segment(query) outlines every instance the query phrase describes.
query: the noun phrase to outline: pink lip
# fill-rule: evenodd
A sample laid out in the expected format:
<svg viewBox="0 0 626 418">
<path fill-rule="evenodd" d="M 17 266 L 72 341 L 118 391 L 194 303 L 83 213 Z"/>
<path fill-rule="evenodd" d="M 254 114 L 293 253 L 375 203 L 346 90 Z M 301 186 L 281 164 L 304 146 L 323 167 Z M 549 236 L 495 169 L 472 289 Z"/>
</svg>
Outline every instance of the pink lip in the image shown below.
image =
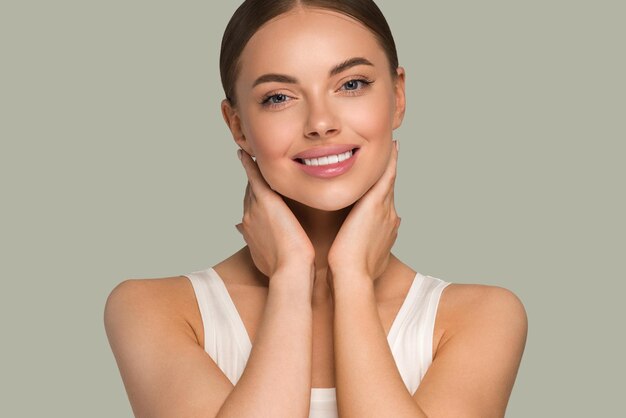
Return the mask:
<svg viewBox="0 0 626 418">
<path fill-rule="evenodd" d="M 306 173 L 312 176 L 320 178 L 329 178 L 338 176 L 348 171 L 355 162 L 356 158 L 359 153 L 356 149 L 350 158 L 337 163 L 320 166 L 308 166 L 302 163 L 296 161 L 297 165 Z M 320 156 L 334 155 L 326 153 Z M 344 152 L 349 150 L 353 148 L 348 148 Z M 341 154 L 341 151 L 336 152 Z M 309 158 L 316 158 L 314 157 L 306 157 Z"/>
<path fill-rule="evenodd" d="M 358 146 L 353 144 L 334 144 L 336 145 L 322 146 L 318 147 L 307 150 L 297 154 L 291 158 L 296 159 L 306 159 L 317 158 L 326 156 L 331 155 L 341 154 L 353 149 L 358 148 Z"/>
</svg>

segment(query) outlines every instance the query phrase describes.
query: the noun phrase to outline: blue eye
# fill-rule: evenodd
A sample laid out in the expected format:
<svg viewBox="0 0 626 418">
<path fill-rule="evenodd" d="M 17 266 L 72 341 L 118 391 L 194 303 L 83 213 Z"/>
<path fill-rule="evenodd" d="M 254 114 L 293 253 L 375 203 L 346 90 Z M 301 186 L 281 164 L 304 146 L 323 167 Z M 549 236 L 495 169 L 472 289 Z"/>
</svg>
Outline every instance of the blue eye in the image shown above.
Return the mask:
<svg viewBox="0 0 626 418">
<path fill-rule="evenodd" d="M 274 105 L 284 103 L 288 97 L 284 94 L 275 94 L 265 98 L 262 103 L 263 104 L 267 104 Z"/>
<path fill-rule="evenodd" d="M 353 79 L 348 81 L 343 84 L 341 90 L 347 91 L 351 92 L 361 90 L 367 87 L 371 84 L 372 84 L 372 81 L 364 79 Z"/>
<path fill-rule="evenodd" d="M 344 84 L 344 86 L 346 89 L 347 90 L 355 90 L 358 88 L 360 80 L 350 80 Z"/>
</svg>

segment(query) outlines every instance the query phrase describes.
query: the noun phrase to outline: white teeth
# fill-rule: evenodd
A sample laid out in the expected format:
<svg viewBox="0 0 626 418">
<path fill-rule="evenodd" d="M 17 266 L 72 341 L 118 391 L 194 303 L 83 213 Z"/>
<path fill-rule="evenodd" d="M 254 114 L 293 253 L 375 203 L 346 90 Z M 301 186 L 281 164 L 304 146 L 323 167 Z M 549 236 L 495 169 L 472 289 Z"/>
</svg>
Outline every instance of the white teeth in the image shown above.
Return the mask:
<svg viewBox="0 0 626 418">
<path fill-rule="evenodd" d="M 343 160 L 349 159 L 353 152 L 349 151 L 343 154 L 339 154 L 338 157 L 338 162 L 345 161 Z"/>
<path fill-rule="evenodd" d="M 305 165 L 312 166 L 319 166 L 337 163 L 345 160 L 351 157 L 353 153 L 351 150 L 344 153 L 340 154 L 311 159 L 303 159 Z"/>
</svg>

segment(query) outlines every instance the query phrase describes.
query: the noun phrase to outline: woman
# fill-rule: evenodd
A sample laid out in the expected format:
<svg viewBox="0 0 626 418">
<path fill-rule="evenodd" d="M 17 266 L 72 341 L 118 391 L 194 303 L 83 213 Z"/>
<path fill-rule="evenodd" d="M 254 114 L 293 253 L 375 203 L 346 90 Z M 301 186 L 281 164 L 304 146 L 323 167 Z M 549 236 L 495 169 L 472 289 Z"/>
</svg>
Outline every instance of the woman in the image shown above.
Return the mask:
<svg viewBox="0 0 626 418">
<path fill-rule="evenodd" d="M 258 0 L 245 2 L 232 17 L 223 38 L 220 68 L 226 96 L 221 111 L 230 129 L 248 179 L 242 222 L 236 226 L 248 245 L 212 268 L 178 277 L 124 281 L 111 292 L 105 311 L 105 327 L 136 417 L 248 417 L 255 416 L 282 417 L 503 417 L 525 345 L 527 323 L 523 306 L 513 293 L 498 287 L 453 284 L 417 273 L 390 253 L 401 223 L 394 207 L 394 184 L 399 150 L 391 132 L 401 124 L 405 109 L 405 72 L 398 64 L 394 42 L 384 17 L 372 1 Z"/>
</svg>

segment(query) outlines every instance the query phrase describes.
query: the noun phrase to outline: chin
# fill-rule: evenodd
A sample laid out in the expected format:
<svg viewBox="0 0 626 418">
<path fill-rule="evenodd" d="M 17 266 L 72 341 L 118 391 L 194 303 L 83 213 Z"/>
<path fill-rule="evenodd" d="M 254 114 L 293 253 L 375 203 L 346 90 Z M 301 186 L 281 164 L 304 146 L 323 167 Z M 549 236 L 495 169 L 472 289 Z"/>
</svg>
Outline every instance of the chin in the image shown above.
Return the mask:
<svg viewBox="0 0 626 418">
<path fill-rule="evenodd" d="M 348 207 L 354 204 L 362 196 L 358 196 L 350 194 L 341 193 L 331 194 L 326 194 L 328 195 L 311 197 L 293 194 L 280 194 L 285 198 L 295 203 L 319 210 L 331 212 L 340 210 Z"/>
<path fill-rule="evenodd" d="M 337 211 L 345 208 L 355 203 L 355 201 L 339 201 L 337 200 L 333 201 L 315 201 L 308 203 L 300 202 L 310 207 L 319 210 L 332 212 L 330 211 Z"/>
</svg>

